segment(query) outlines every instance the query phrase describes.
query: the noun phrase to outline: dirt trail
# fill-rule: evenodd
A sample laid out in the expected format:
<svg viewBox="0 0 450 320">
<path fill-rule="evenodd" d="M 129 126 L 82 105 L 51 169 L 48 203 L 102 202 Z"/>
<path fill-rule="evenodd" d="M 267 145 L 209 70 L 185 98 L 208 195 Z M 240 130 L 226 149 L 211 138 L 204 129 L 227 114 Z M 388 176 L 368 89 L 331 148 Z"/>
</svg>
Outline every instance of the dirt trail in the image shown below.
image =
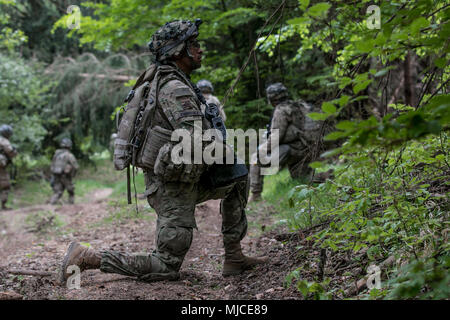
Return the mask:
<svg viewBox="0 0 450 320">
<path fill-rule="evenodd" d="M 166 299 L 300 299 L 301 295 L 293 288 L 284 288 L 283 284 L 287 273 L 296 268 L 295 248 L 275 240 L 276 231 L 257 236 L 257 232 L 250 230 L 247 237 L 242 242 L 245 253 L 256 255 L 268 255 L 272 258 L 268 264 L 246 272 L 238 276 L 223 278 L 221 274 L 224 253 L 220 228 L 219 200 L 212 200 L 197 206 L 196 215 L 198 230 L 194 230 L 194 240 L 181 268 L 181 278 L 177 281 L 166 281 L 150 283 L 139 282 L 132 278 L 90 270 L 83 272 L 81 276 L 81 289 L 69 289 L 57 285 L 53 277 L 15 276 L 4 272 L 9 269 L 23 269 L 55 272 L 70 241 L 75 240 L 88 243 L 97 249 L 109 249 L 131 252 L 152 252 L 155 242 L 155 234 L 156 214 L 150 210 L 144 199 L 138 201 L 143 219 L 112 219 L 111 215 L 119 209 L 113 207 L 116 200 L 109 198 L 113 190 L 101 189 L 90 194 L 92 201 L 63 206 L 41 205 L 10 211 L 0 211 L 0 292 L 14 292 L 22 295 L 24 299 Z M 31 218 L 43 216 L 47 218 L 53 215 L 58 224 L 47 227 L 35 222 L 34 229 L 29 227 Z M 257 216 L 248 216 L 249 221 L 254 220 L 265 221 L 270 220 L 270 216 Z"/>
</svg>

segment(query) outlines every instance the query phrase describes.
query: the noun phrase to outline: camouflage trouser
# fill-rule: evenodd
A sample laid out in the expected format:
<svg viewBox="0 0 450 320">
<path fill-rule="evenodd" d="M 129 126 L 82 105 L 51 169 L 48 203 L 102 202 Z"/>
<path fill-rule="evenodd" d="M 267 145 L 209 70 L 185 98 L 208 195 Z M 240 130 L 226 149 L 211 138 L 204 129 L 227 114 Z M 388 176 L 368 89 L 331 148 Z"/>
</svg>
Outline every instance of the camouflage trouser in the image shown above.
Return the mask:
<svg viewBox="0 0 450 320">
<path fill-rule="evenodd" d="M 279 157 L 279 165 L 280 169 L 287 166 L 289 171 L 292 178 L 297 178 L 311 170 L 304 163 L 305 158 L 298 152 L 295 154 L 291 154 L 293 153 L 291 149 L 288 145 L 280 145 L 279 150 L 280 150 Z M 264 179 L 264 175 L 261 174 L 261 166 L 257 164 L 251 164 L 250 167 L 250 189 L 252 193 L 262 193 L 263 189 Z M 253 154 L 252 157 L 256 157 Z"/>
<path fill-rule="evenodd" d="M 154 176 L 146 176 L 148 202 L 155 209 L 158 216 L 156 231 L 156 248 L 151 254 L 132 254 L 110 251 L 102 251 L 101 265 L 100 270 L 104 272 L 135 276 L 140 279 L 148 281 L 164 279 L 177 278 L 179 270 L 186 254 L 190 247 L 193 235 L 193 230 L 196 226 L 194 212 L 196 204 L 212 199 L 222 199 L 220 206 L 220 212 L 222 216 L 222 231 L 224 247 L 241 241 L 247 232 L 247 222 L 245 211 L 248 194 L 248 180 L 225 187 L 212 189 L 201 183 L 163 183 Z"/>
<path fill-rule="evenodd" d="M 6 203 L 7 201 L 10 188 L 11 185 L 10 184 L 9 174 L 6 169 L 7 168 L 0 168 L 0 199 L 2 203 Z"/>
<path fill-rule="evenodd" d="M 69 195 L 69 203 L 73 203 L 74 199 L 74 186 L 72 180 L 72 176 L 67 174 L 53 174 L 52 180 L 52 184 L 53 194 L 50 201 L 51 204 L 55 204 L 62 197 L 64 190 L 68 190 L 67 191 Z"/>
</svg>

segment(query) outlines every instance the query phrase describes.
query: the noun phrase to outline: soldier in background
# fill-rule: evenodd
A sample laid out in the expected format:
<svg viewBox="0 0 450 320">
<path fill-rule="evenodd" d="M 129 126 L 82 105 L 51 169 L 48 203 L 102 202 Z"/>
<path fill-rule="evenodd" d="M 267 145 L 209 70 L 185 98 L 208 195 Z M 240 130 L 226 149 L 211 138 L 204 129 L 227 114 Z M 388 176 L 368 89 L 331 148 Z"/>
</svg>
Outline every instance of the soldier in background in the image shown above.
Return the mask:
<svg viewBox="0 0 450 320">
<path fill-rule="evenodd" d="M 303 175 L 309 174 L 311 170 L 308 165 L 314 157 L 312 148 L 315 144 L 320 130 L 320 125 L 306 117 L 305 113 L 310 111 L 311 107 L 302 101 L 295 101 L 291 100 L 287 89 L 282 83 L 276 83 L 268 86 L 266 92 L 269 103 L 275 108 L 273 114 L 268 132 L 269 134 L 266 142 L 260 145 L 258 149 L 262 148 L 267 149 L 267 155 L 271 154 L 271 144 L 274 137 L 273 132 L 274 128 L 279 130 L 279 167 L 287 166 L 292 178 L 297 178 Z M 263 189 L 263 175 L 261 175 L 261 165 L 259 163 L 250 165 L 250 189 L 252 193 L 248 202 L 260 200 Z M 256 161 L 257 153 L 252 156 L 253 161 Z"/>
<path fill-rule="evenodd" d="M 17 155 L 17 151 L 11 144 L 9 140 L 13 133 L 13 130 L 11 126 L 5 124 L 0 126 L 0 190 L 1 210 L 10 210 L 6 206 L 7 201 L 9 192 L 11 186 L 9 173 L 7 170 L 8 165 L 11 164 L 13 158 Z"/>
<path fill-rule="evenodd" d="M 51 181 L 51 185 L 54 193 L 50 201 L 51 204 L 56 204 L 63 194 L 64 190 L 67 190 L 69 197 L 69 203 L 74 204 L 74 186 L 72 180 L 79 168 L 76 158 L 70 151 L 72 147 L 72 141 L 66 137 L 60 141 L 60 149 L 57 149 L 53 157 L 51 168 L 52 176 Z"/>
<path fill-rule="evenodd" d="M 211 82 L 205 79 L 201 79 L 203 80 L 198 81 L 197 86 L 201 91 L 205 99 L 208 104 L 215 104 L 219 109 L 220 115 L 225 123 L 226 120 L 226 115 L 224 111 L 224 107 L 221 104 L 218 98 L 212 94 L 214 90 L 213 86 L 212 86 Z M 204 114 L 204 111 L 202 107 L 202 111 Z"/>
</svg>

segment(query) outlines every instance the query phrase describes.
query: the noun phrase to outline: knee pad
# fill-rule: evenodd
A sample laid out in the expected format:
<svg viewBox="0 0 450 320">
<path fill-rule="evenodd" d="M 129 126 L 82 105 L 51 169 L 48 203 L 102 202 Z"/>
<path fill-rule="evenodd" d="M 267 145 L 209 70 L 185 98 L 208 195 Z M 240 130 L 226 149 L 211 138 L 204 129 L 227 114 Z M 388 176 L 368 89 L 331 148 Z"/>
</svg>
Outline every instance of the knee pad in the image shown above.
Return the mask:
<svg viewBox="0 0 450 320">
<path fill-rule="evenodd" d="M 193 235 L 192 228 L 188 228 L 175 226 L 162 225 L 159 231 L 157 241 L 158 251 L 168 252 L 173 255 L 178 256 L 184 256 L 189 249 L 192 242 L 192 237 Z"/>
</svg>

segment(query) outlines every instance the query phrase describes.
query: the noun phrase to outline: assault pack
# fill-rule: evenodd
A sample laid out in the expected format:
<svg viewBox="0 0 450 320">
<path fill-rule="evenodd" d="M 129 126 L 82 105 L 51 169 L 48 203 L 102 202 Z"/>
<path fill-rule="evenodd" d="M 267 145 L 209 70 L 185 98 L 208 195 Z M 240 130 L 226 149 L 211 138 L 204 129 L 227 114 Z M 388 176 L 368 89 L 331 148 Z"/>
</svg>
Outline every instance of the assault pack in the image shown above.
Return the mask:
<svg viewBox="0 0 450 320">
<path fill-rule="evenodd" d="M 62 149 L 58 149 L 60 150 L 57 150 L 52 161 L 52 163 L 50 169 L 53 174 L 58 174 L 68 173 L 66 169 L 67 164 L 68 166 L 67 159 L 65 156 L 65 153 L 69 151 Z"/>
</svg>

